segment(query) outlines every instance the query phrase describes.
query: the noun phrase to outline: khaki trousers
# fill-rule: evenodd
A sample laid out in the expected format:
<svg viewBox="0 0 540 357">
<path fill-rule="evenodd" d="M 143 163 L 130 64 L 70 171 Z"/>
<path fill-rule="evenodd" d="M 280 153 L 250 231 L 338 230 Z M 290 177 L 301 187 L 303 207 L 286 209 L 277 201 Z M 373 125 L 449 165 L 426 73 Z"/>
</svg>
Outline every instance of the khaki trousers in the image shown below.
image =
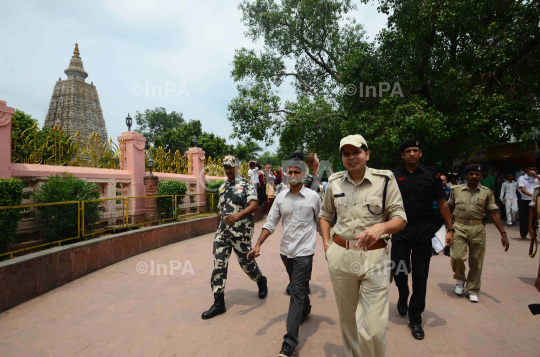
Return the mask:
<svg viewBox="0 0 540 357">
<path fill-rule="evenodd" d="M 466 281 L 465 292 L 469 295 L 478 295 L 481 285 L 481 276 L 486 247 L 486 234 L 484 224 L 470 225 L 466 225 L 456 222 L 454 224 L 455 231 L 454 242 L 451 248 L 450 254 L 451 258 L 451 264 L 454 274 L 456 280 Z M 469 274 L 466 275 L 465 261 L 469 260 Z M 467 254 L 467 247 L 468 249 L 468 257 Z"/>
<path fill-rule="evenodd" d="M 345 357 L 385 357 L 386 343 L 386 332 L 388 328 L 389 310 L 389 288 L 390 266 L 389 252 L 387 248 L 368 251 L 347 250 L 331 241 L 327 253 L 327 257 L 330 276 L 338 309 Z"/>
</svg>

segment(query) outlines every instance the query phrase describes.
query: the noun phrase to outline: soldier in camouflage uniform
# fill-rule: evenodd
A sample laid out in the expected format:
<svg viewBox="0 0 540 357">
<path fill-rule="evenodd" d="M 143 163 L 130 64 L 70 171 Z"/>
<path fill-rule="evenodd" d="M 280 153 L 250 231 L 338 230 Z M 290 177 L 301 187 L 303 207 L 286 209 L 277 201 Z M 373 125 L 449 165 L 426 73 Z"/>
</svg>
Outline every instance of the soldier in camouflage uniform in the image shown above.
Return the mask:
<svg viewBox="0 0 540 357">
<path fill-rule="evenodd" d="M 226 283 L 229 258 L 233 249 L 243 270 L 253 281 L 257 282 L 259 290 L 258 295 L 260 299 L 266 298 L 268 292 L 267 285 L 267 279 L 262 274 L 256 262 L 247 259 L 247 253 L 252 250 L 251 240 L 254 229 L 253 213 L 257 208 L 257 196 L 253 184 L 248 180 L 239 175 L 239 164 L 237 159 L 232 156 L 227 156 L 224 160 L 224 167 L 228 180 L 219 187 L 218 217 L 218 229 L 216 233 L 213 247 L 214 261 L 214 267 L 211 279 L 211 284 L 215 300 L 211 308 L 202 314 L 202 319 L 209 319 L 225 312 L 224 292 Z"/>
</svg>

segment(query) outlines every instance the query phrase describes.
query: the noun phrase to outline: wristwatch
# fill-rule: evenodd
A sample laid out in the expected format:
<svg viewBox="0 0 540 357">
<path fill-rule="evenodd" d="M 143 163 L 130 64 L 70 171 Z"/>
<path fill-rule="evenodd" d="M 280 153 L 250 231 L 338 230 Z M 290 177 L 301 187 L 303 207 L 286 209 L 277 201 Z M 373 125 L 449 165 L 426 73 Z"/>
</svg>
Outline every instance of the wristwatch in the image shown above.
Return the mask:
<svg viewBox="0 0 540 357">
<path fill-rule="evenodd" d="M 447 233 L 450 232 L 454 232 L 455 234 L 455 229 L 453 228 L 449 229 L 447 229 Z"/>
</svg>

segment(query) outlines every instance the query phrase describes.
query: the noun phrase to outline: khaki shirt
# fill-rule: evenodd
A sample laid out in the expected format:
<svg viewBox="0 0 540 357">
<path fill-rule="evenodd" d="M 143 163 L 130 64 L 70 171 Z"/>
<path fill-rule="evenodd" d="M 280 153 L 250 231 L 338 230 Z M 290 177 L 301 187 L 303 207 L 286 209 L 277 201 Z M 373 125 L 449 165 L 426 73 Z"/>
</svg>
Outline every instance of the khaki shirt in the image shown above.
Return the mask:
<svg viewBox="0 0 540 357">
<path fill-rule="evenodd" d="M 365 175 L 362 181 L 357 185 L 351 177 L 348 171 L 341 171 L 330 176 L 319 217 L 331 222 L 337 211 L 337 221 L 334 227 L 334 232 L 345 239 L 351 240 L 375 224 L 384 222 L 385 216 L 391 219 L 400 218 L 407 222 L 406 216 L 401 195 L 396 181 L 392 172 L 388 170 L 377 170 L 366 167 Z M 387 177 L 389 178 L 386 196 L 385 212 L 382 212 L 382 208 L 384 184 Z"/>
<path fill-rule="evenodd" d="M 472 194 L 466 184 L 462 185 L 455 185 L 452 189 L 448 203 L 452 210 L 455 217 L 457 218 L 469 220 L 482 220 L 486 215 L 487 211 L 498 210 L 498 206 L 496 205 L 493 191 L 485 187 L 479 183 Z"/>
</svg>

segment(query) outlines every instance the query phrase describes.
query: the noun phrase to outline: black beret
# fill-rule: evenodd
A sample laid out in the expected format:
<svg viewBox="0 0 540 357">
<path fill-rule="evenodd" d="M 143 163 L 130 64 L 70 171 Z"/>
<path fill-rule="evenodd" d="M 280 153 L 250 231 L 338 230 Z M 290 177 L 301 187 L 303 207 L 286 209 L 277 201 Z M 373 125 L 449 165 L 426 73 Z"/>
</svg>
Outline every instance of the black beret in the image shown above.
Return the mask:
<svg viewBox="0 0 540 357">
<path fill-rule="evenodd" d="M 477 171 L 482 172 L 483 170 L 483 166 L 480 164 L 470 164 L 465 168 L 465 172 L 468 173 L 470 171 Z"/>
<path fill-rule="evenodd" d="M 408 148 L 413 147 L 418 147 L 420 150 L 421 148 L 419 140 L 412 138 L 404 141 L 399 145 L 399 149 L 402 153 L 403 152 Z"/>
<path fill-rule="evenodd" d="M 295 152 L 289 156 L 289 160 L 296 159 L 298 159 L 302 161 L 304 160 L 304 157 L 302 153 L 298 152 Z"/>
</svg>

